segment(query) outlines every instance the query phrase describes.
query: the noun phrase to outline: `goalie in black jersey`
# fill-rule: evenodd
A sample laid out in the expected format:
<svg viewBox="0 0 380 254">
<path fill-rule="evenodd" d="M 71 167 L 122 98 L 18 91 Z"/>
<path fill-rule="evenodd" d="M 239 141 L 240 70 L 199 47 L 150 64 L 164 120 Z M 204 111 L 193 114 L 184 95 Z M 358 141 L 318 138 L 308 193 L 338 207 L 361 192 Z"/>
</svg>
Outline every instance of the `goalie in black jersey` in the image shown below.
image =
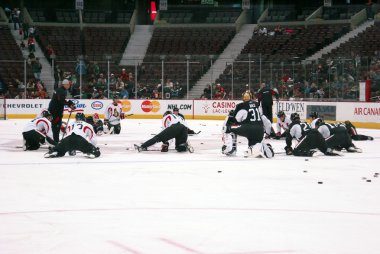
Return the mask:
<svg viewBox="0 0 380 254">
<path fill-rule="evenodd" d="M 264 135 L 264 123 L 258 107 L 258 103 L 252 100 L 253 96 L 250 92 L 245 92 L 243 95 L 243 102 L 237 105 L 234 111 L 230 112 L 230 114 L 226 119 L 224 129 L 224 144 L 222 147 L 222 153 L 228 156 L 236 155 L 237 147 L 237 135 L 245 137 L 248 139 L 248 150 L 244 154 L 245 157 L 251 156 L 256 157 L 265 157 L 270 158 L 274 156 L 273 150 L 269 144 L 262 143 Z M 265 118 L 269 126 L 265 124 L 270 134 L 271 125 L 270 121 L 266 118 Z"/>
<path fill-rule="evenodd" d="M 95 132 L 98 136 L 102 135 L 104 133 L 103 122 L 100 118 L 98 113 L 94 113 L 92 116 L 88 116 L 86 119 L 86 122 L 92 125 Z"/>
</svg>

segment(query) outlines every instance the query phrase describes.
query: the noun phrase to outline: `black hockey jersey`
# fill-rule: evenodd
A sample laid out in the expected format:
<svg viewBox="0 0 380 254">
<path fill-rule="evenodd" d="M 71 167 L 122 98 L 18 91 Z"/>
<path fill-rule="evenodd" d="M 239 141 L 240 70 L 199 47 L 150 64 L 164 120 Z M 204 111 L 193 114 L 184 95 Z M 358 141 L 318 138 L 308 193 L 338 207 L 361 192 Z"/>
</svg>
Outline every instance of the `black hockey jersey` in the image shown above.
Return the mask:
<svg viewBox="0 0 380 254">
<path fill-rule="evenodd" d="M 248 102 L 243 102 L 238 104 L 234 112 L 234 117 L 237 123 L 241 124 L 245 124 L 249 123 L 254 124 L 260 123 L 258 124 L 263 124 L 262 122 L 261 115 L 260 115 L 258 103 L 254 101 L 246 101 Z"/>
</svg>

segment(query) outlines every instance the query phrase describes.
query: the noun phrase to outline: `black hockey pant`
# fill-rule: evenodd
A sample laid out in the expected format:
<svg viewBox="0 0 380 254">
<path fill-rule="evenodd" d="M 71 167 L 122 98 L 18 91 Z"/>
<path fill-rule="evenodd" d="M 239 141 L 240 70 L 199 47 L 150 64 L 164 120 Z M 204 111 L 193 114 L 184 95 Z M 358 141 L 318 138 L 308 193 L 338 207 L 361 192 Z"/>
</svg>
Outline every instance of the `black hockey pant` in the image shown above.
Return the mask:
<svg viewBox="0 0 380 254">
<path fill-rule="evenodd" d="M 31 130 L 29 131 L 21 133 L 23 134 L 23 137 L 26 141 L 26 146 L 27 150 L 36 150 L 40 148 L 40 145 L 45 143 L 45 136 L 35 130 Z"/>
<path fill-rule="evenodd" d="M 350 135 L 348 133 L 346 128 L 342 127 L 337 127 L 333 129 L 333 132 L 331 136 L 326 139 L 326 143 L 328 147 L 333 149 L 338 147 L 347 149 L 348 147 L 352 146 L 352 139 Z"/>
<path fill-rule="evenodd" d="M 259 124 L 243 124 L 236 128 L 231 127 L 231 132 L 235 133 L 237 135 L 245 137 L 248 139 L 248 146 L 252 146 L 258 143 L 260 143 L 263 139 L 264 133 L 264 129 L 262 125 L 263 124 L 257 123 Z"/>
<path fill-rule="evenodd" d="M 85 154 L 92 153 L 97 150 L 95 146 L 94 146 L 84 138 L 81 136 L 77 135 L 73 132 L 72 134 L 66 137 L 60 142 L 58 144 L 55 148 L 55 149 L 58 153 L 57 157 L 61 157 L 63 156 L 69 151 L 80 151 Z"/>
<path fill-rule="evenodd" d="M 141 147 L 146 148 L 153 145 L 154 144 L 160 142 L 164 142 L 164 143 L 171 139 L 175 138 L 175 145 L 176 149 L 181 145 L 187 144 L 186 143 L 188 138 L 188 134 L 187 129 L 184 125 L 183 125 L 179 123 L 172 125 L 165 129 L 155 136 L 142 144 Z"/>
<path fill-rule="evenodd" d="M 298 144 L 294 149 L 292 153 L 296 156 L 306 156 L 311 149 L 319 149 L 322 153 L 326 153 L 328 148 L 326 143 L 325 140 L 320 132 L 319 133 L 317 129 L 311 129 L 307 134 Z"/>
</svg>

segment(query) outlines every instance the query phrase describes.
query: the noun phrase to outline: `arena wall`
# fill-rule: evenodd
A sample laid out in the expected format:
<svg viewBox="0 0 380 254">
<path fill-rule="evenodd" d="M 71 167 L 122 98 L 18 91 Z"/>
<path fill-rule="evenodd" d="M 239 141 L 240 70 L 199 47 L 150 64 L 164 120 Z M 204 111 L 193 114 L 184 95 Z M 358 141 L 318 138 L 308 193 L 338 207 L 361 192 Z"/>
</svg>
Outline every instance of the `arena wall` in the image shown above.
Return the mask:
<svg viewBox="0 0 380 254">
<path fill-rule="evenodd" d="M 225 118 L 229 111 L 235 108 L 236 104 L 240 103 L 240 100 L 119 100 L 123 106 L 123 110 L 128 117 L 144 119 L 161 118 L 165 111 L 178 107 L 181 113 L 185 115 L 187 119 L 207 119 L 220 120 Z M 299 113 L 302 119 L 306 120 L 311 112 L 315 111 L 321 114 L 326 121 L 342 121 L 349 120 L 354 123 L 357 127 L 366 128 L 373 128 L 380 129 L 380 103 L 350 102 L 326 102 L 286 101 L 274 102 L 273 109 L 274 115 L 281 110 L 288 114 L 295 112 Z M 7 119 L 33 118 L 43 109 L 47 109 L 50 100 L 22 99 L 8 99 L 6 102 Z M 76 111 L 83 112 L 87 115 L 89 114 L 98 113 L 102 116 L 107 105 L 111 103 L 111 100 L 73 100 L 77 107 Z M 68 117 L 68 109 L 65 109 L 65 116 Z"/>
</svg>

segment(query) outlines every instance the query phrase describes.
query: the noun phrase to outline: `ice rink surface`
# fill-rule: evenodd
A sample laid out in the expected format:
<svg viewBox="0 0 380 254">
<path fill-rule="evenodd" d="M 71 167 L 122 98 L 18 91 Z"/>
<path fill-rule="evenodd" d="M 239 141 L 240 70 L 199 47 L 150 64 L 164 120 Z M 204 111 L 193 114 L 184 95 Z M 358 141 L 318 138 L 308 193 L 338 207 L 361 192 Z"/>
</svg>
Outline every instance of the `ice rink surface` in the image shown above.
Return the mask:
<svg viewBox="0 0 380 254">
<path fill-rule="evenodd" d="M 47 150 L 46 146 L 36 151 L 24 151 L 16 146 L 22 146 L 22 129 L 28 120 L 0 120 L 0 254 L 129 254 L 285 254 L 289 253 L 310 254 L 380 254 L 380 180 L 376 175 L 380 170 L 380 130 L 358 129 L 359 133 L 373 136 L 376 140 L 355 142 L 356 146 L 362 148 L 363 153 L 344 153 L 338 157 L 317 156 L 307 159 L 283 154 L 284 140 L 269 140 L 278 154 L 272 159 L 242 158 L 247 142 L 239 136 L 238 153 L 236 157 L 227 157 L 221 154 L 221 121 L 209 121 L 187 120 L 191 129 L 202 132 L 190 138 L 195 153 L 178 153 L 172 150 L 167 153 L 156 151 L 139 153 L 131 149 L 134 143 L 140 144 L 160 131 L 161 120 L 124 119 L 122 123 L 122 133 L 118 135 L 107 135 L 97 138 L 102 154 L 100 158 L 90 160 L 79 153 L 74 157 L 44 159 L 43 155 Z"/>
</svg>

